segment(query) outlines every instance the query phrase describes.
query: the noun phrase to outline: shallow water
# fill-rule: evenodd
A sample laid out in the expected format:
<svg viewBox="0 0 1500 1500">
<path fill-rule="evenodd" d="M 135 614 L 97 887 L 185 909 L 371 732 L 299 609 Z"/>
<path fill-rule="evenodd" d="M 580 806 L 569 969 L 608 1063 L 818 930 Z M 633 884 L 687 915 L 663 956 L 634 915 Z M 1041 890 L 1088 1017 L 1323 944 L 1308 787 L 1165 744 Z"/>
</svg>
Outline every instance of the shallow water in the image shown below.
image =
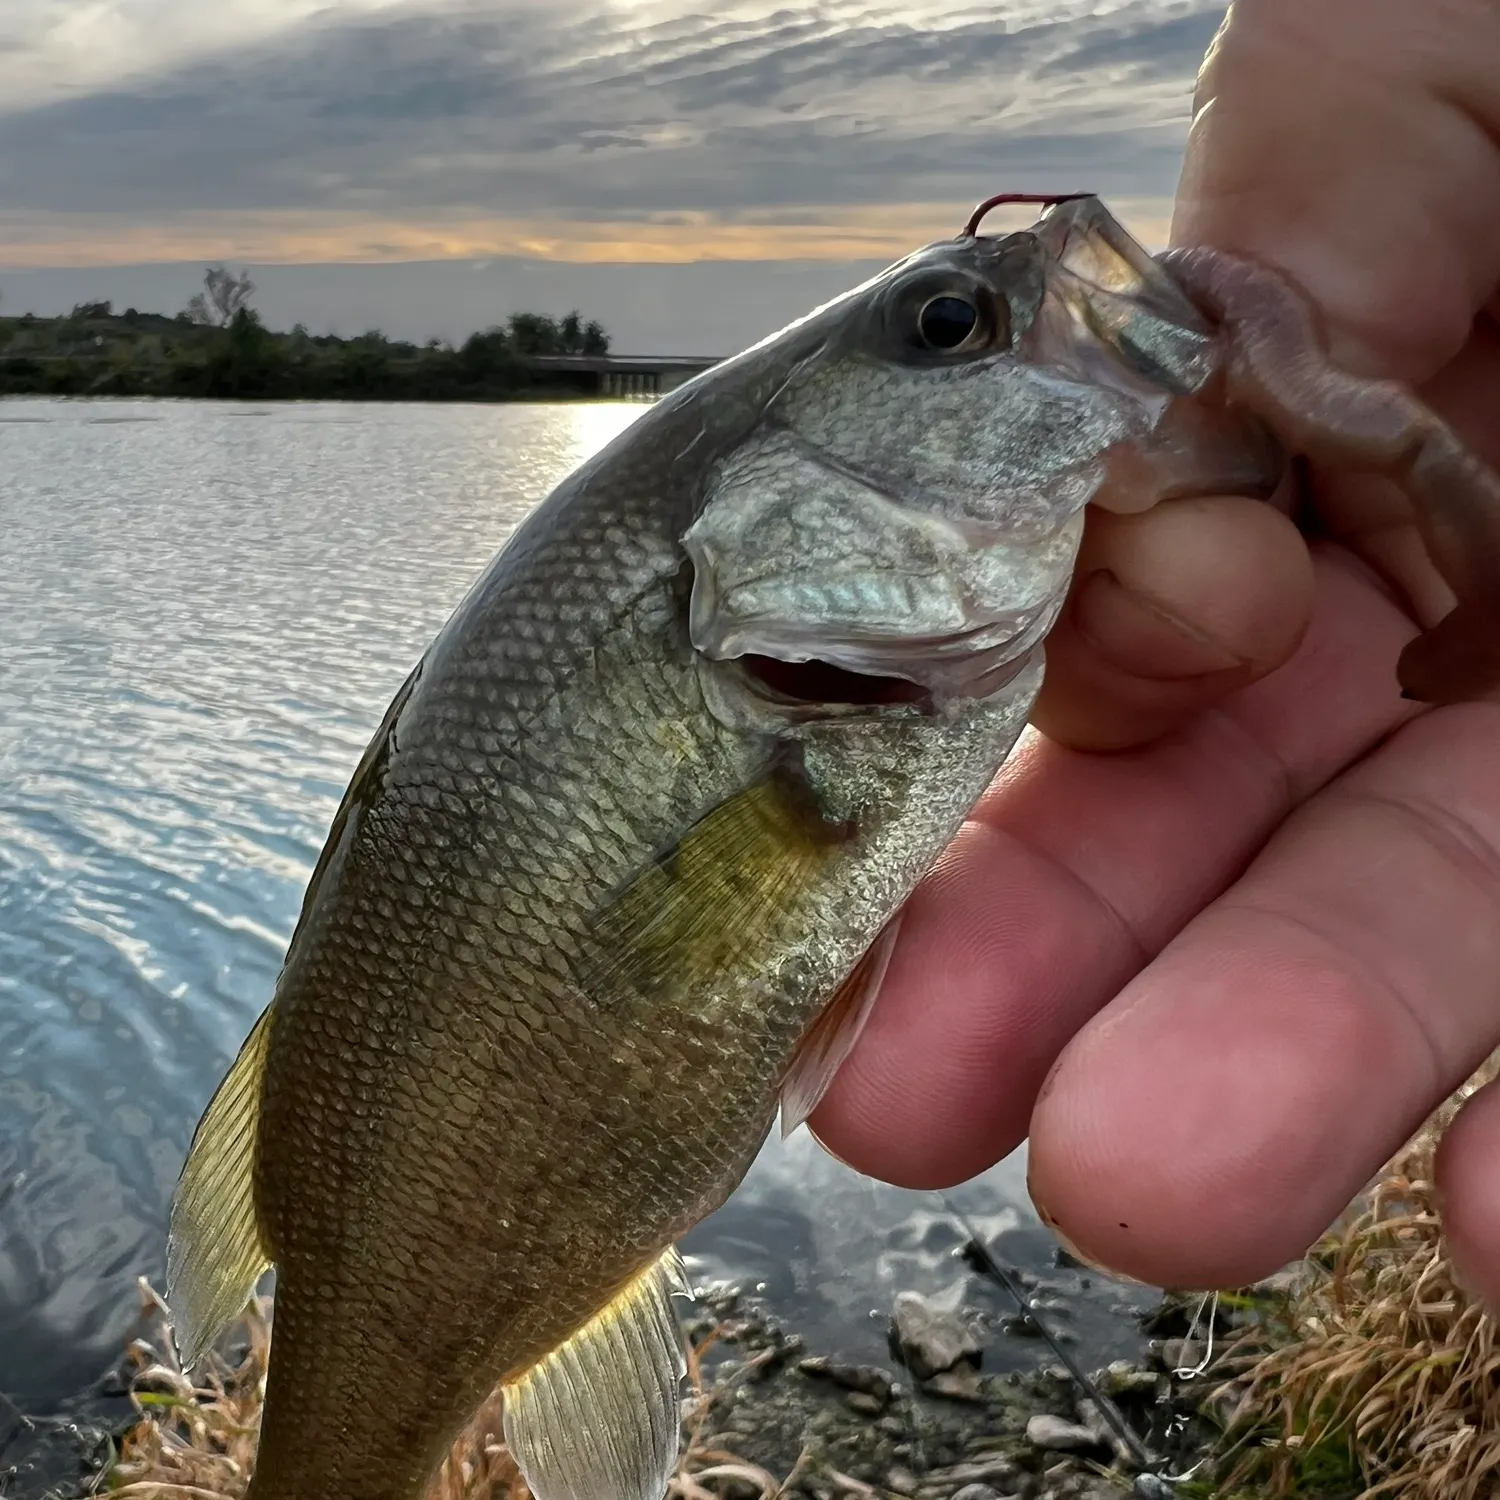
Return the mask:
<svg viewBox="0 0 1500 1500">
<path fill-rule="evenodd" d="M 313 863 L 350 772 L 397 686 L 474 577 L 522 516 L 562 475 L 642 413 L 637 405 L 358 406 L 20 400 L 0 402 L 0 1394 L 34 1413 L 70 1406 L 111 1365 L 134 1328 L 136 1275 L 160 1279 L 165 1208 L 197 1115 L 270 992 Z M 949 1287 L 964 1274 L 952 1256 L 962 1237 L 934 1198 L 876 1186 L 828 1159 L 804 1134 L 768 1146 L 738 1196 L 688 1243 L 695 1275 L 762 1285 L 768 1301 L 824 1347 L 868 1360 L 882 1351 L 884 1312 L 898 1289 Z M 1014 1157 L 955 1195 L 1016 1260 L 1041 1268 L 1052 1248 L 1025 1200 L 1022 1163 Z M 1112 1287 L 1075 1297 L 1071 1321 L 1100 1358 L 1133 1343 Z"/>
</svg>

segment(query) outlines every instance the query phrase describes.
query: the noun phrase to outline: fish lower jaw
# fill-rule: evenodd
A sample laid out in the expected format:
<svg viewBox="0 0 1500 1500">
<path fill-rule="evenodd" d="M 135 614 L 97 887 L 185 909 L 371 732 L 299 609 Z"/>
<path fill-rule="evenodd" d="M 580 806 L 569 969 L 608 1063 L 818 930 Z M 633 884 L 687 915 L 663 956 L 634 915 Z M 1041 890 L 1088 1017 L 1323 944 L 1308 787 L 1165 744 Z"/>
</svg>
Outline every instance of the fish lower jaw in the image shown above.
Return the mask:
<svg viewBox="0 0 1500 1500">
<path fill-rule="evenodd" d="M 965 703 L 993 698 L 1010 686 L 1029 664 L 1052 619 L 1014 633 L 1013 626 L 991 643 L 983 630 L 938 641 L 849 642 L 834 640 L 794 644 L 746 633 L 730 637 L 706 655 L 716 663 L 724 687 L 790 719 L 906 714 L 931 716 Z"/>
</svg>

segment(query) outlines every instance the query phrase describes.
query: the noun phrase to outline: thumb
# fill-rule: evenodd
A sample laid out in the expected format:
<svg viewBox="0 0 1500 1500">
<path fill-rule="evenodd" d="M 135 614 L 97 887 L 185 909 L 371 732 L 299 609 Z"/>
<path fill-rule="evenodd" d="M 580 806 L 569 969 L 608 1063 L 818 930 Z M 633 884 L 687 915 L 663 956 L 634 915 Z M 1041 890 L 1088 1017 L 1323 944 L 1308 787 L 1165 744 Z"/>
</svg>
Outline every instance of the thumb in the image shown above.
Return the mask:
<svg viewBox="0 0 1500 1500">
<path fill-rule="evenodd" d="M 1174 244 L 1204 244 L 1251 255 L 1287 271 L 1322 308 L 1335 360 L 1357 373 L 1424 382 L 1457 354 L 1500 279 L 1500 13 L 1494 0 L 1234 0 L 1202 71 L 1171 235 Z"/>
</svg>

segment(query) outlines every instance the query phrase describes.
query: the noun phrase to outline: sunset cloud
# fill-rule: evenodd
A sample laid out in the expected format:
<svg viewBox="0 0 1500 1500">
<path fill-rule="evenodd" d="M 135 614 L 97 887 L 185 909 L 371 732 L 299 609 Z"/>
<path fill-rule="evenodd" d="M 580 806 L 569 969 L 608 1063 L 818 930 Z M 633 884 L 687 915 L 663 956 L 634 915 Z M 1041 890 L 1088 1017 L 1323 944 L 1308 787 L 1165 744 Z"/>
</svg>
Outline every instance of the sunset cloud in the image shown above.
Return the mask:
<svg viewBox="0 0 1500 1500">
<path fill-rule="evenodd" d="M 1111 6 L 1042 3 L 869 5 L 850 0 L 692 10 L 678 0 L 624 6 L 595 0 L 489 0 L 485 3 L 345 3 L 332 8 L 305 0 L 10 0 L 0 15 L 0 265 L 25 266 L 226 258 L 259 262 L 405 260 L 507 255 L 578 261 L 886 259 L 956 227 L 955 212 L 996 189 L 1091 188 L 1106 194 L 1149 239 L 1159 234 L 1180 159 L 1193 73 L 1224 9 L 1203 0 L 1136 0 Z"/>
</svg>

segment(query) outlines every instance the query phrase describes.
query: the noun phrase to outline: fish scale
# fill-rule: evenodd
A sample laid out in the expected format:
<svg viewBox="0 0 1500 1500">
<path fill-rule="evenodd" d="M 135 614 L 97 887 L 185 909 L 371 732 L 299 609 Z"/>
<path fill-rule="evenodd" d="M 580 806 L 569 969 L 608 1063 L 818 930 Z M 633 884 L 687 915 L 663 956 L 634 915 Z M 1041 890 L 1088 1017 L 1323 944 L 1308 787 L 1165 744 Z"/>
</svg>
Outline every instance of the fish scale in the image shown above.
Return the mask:
<svg viewBox="0 0 1500 1500">
<path fill-rule="evenodd" d="M 423 1371 L 415 1399 L 400 1353 L 421 1344 L 432 1313 L 404 1284 L 381 1288 L 362 1267 L 359 1296 L 380 1309 L 380 1363 L 369 1334 L 361 1355 L 327 1339 L 326 1324 L 358 1318 L 358 1305 L 337 1280 L 326 1290 L 306 1348 L 286 1310 L 300 1301 L 298 1268 L 341 1228 L 321 1199 L 319 1160 L 305 1157 L 297 1194 L 266 1183 L 260 1193 L 272 1251 L 280 1264 L 277 1343 L 295 1378 L 267 1399 L 267 1432 L 287 1431 L 285 1447 L 306 1456 L 315 1446 L 295 1429 L 299 1413 L 329 1410 L 325 1370 L 356 1405 L 343 1422 L 417 1403 L 445 1414 L 478 1400 L 502 1371 L 492 1364 L 461 1382 L 460 1373 L 499 1345 L 514 1347 L 522 1359 L 544 1352 L 647 1259 L 661 1230 L 629 1239 L 609 1224 L 570 1241 L 597 1262 L 592 1286 L 570 1298 L 562 1287 L 537 1285 L 484 1245 L 484 1224 L 503 1218 L 523 1264 L 545 1246 L 557 1203 L 589 1190 L 553 1161 L 543 1141 L 520 1147 L 514 1122 L 546 1118 L 565 1135 L 571 1096 L 581 1130 L 610 1141 L 651 1108 L 649 1080 L 672 1069 L 654 1034 L 633 1025 L 625 1042 L 607 1022 L 584 1032 L 559 1008 L 559 996 L 545 982 L 560 939 L 605 871 L 627 875 L 618 839 L 558 839 L 556 809 L 584 802 L 599 824 L 651 846 L 638 812 L 652 786 L 673 782 L 651 763 L 653 746 L 628 726 L 680 716 L 693 706 L 669 674 L 618 676 L 597 700 L 597 650 L 589 633 L 603 603 L 630 602 L 641 567 L 621 571 L 593 539 L 601 533 L 581 518 L 577 535 L 564 545 L 537 551 L 529 578 L 502 593 L 499 609 L 430 688 L 419 678 L 384 772 L 384 796 L 365 813 L 432 884 L 382 881 L 383 838 L 371 843 L 368 869 L 348 870 L 327 922 L 339 929 L 342 905 L 357 909 L 378 893 L 397 913 L 374 961 L 396 963 L 406 980 L 405 1005 L 452 982 L 444 958 L 452 937 L 427 901 L 411 895 L 443 881 L 457 851 L 507 873 L 497 904 L 516 924 L 506 932 L 485 901 L 465 911 L 485 952 L 483 993 L 464 995 L 461 1018 L 446 1006 L 431 1036 L 423 1084 L 407 1072 L 384 1100 L 387 1152 L 369 1152 L 373 1169 L 362 1196 L 367 1238 L 398 1265 L 423 1266 L 429 1286 L 471 1308 L 485 1338 L 463 1335 L 448 1347 L 441 1371 Z M 312 1017 L 322 1046 L 351 1051 L 377 1027 L 368 1004 L 347 1005 L 351 964 L 336 945 L 278 992 L 278 1027 Z M 381 1450 L 367 1469 L 341 1453 L 327 1478 L 299 1461 L 296 1492 L 410 1492 L 436 1452 L 431 1438 L 411 1445 L 404 1465 Z M 261 1156 L 276 1155 L 281 1130 L 298 1136 L 310 1109 L 294 1050 L 283 1065 L 273 1035 L 269 1075 L 284 1082 L 266 1090 L 261 1127 Z M 456 771 L 442 729 L 472 710 L 513 754 L 477 757 Z M 571 739 L 545 738 L 559 717 L 592 723 L 613 745 L 608 759 L 570 757 Z M 570 1059 L 569 1075 L 607 1070 L 616 1086 L 592 1102 L 545 1063 L 554 1049 Z M 612 1165 L 648 1188 L 660 1171 L 652 1155 L 616 1148 Z M 397 1372 L 394 1390 L 343 1383 L 336 1372 L 376 1362 Z M 432 1227 L 447 1203 L 469 1227 L 460 1256 Z M 447 1096 L 467 1099 L 463 1147 L 455 1150 Z M 497 637 L 505 639 L 506 685 L 493 692 Z M 559 594 L 584 585 L 591 607 L 557 604 Z M 336 1120 L 348 1100 L 332 1100 L 331 1148 L 344 1141 Z M 516 770 L 530 777 L 524 798 L 506 795 Z M 708 1172 L 723 1170 L 711 1137 L 704 1142 Z M 490 788 L 484 817 L 472 818 L 478 787 Z M 653 821 L 666 828 L 676 813 L 669 796 Z M 564 703 L 557 696 L 563 681 L 585 690 Z M 486 1098 L 501 1106 L 499 1119 L 484 1120 Z M 622 1048 L 633 1061 L 627 1070 L 610 1063 Z M 535 780 L 545 759 L 551 779 Z"/>
<path fill-rule="evenodd" d="M 948 844 L 1018 739 L 1043 676 L 1042 644 L 1064 603 L 1089 500 L 1139 509 L 1166 494 L 1271 493 L 1282 458 L 1261 418 L 1387 470 L 1411 444 L 1357 444 L 1370 390 L 1320 363 L 1293 302 L 1252 298 L 1262 323 L 1217 327 L 1091 197 L 1062 204 L 1030 231 L 934 244 L 662 400 L 536 508 L 461 603 L 393 703 L 355 772 L 312 880 L 274 997 L 199 1125 L 174 1204 L 167 1291 L 185 1361 L 201 1356 L 271 1263 L 278 1269 L 273 1347 L 251 1500 L 418 1500 L 453 1438 L 483 1397 L 503 1387 L 506 1436 L 537 1500 L 661 1500 L 677 1451 L 682 1355 L 670 1299 L 683 1289 L 676 1240 L 734 1191 L 781 1109 L 785 1130 L 808 1116 L 852 1045 L 886 974 L 904 901 Z M 1500 487 L 1422 407 L 1376 396 L 1440 462 L 1441 492 L 1406 474 L 1414 500 L 1484 540 L 1500 525 Z M 1449 688 L 1495 656 L 1421 648 L 1416 665 Z M 1496 619 L 1493 575 L 1457 567 L 1463 619 Z M 1223 303 L 1244 288 L 1213 259 L 1183 271 Z M 1305 386 L 1319 371 L 1339 400 L 1320 404 Z M 1230 385 L 1254 396 L 1253 409 L 1223 404 Z"/>
</svg>

